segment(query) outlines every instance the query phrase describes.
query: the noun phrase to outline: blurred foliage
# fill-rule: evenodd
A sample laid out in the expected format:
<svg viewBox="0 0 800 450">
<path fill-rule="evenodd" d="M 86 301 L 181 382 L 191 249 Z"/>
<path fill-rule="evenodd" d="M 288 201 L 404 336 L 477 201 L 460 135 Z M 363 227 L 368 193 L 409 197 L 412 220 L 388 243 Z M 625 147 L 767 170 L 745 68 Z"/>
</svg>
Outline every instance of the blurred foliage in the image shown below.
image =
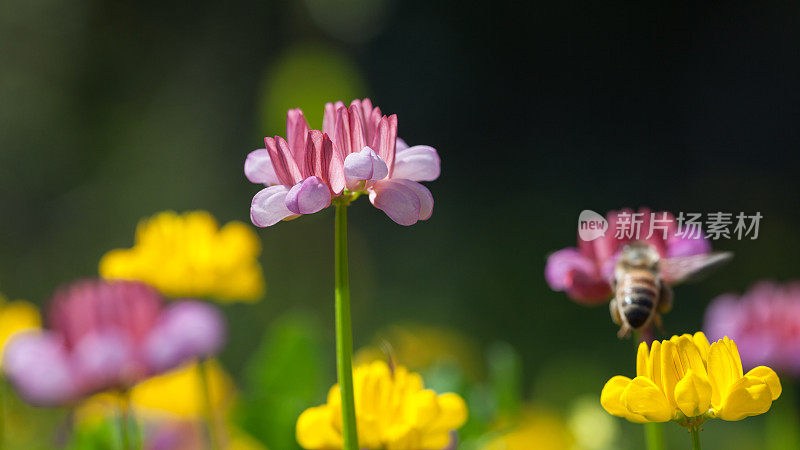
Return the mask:
<svg viewBox="0 0 800 450">
<path fill-rule="evenodd" d="M 364 97 L 366 91 L 364 82 L 357 67 L 347 56 L 329 46 L 318 44 L 305 44 L 295 46 L 287 50 L 276 60 L 264 79 L 261 89 L 261 98 L 259 102 L 261 106 L 259 136 L 286 135 L 286 111 L 293 108 L 301 108 L 311 128 L 321 129 L 325 102 Z"/>
<path fill-rule="evenodd" d="M 323 403 L 328 388 L 325 375 L 330 369 L 323 355 L 322 341 L 317 321 L 308 316 L 294 314 L 275 321 L 263 338 L 246 367 L 242 399 L 237 412 L 238 421 L 244 430 L 250 433 L 270 448 L 281 449 L 299 448 L 295 440 L 295 425 L 297 418 L 304 409 L 310 406 Z"/>
</svg>

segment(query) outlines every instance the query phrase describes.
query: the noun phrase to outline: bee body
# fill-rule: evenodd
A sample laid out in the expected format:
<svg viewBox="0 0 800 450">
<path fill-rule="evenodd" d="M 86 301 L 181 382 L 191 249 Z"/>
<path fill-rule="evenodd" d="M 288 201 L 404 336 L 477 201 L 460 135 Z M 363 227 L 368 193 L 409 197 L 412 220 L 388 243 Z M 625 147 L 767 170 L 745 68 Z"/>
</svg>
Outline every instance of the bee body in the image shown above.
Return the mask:
<svg viewBox="0 0 800 450">
<path fill-rule="evenodd" d="M 655 272 L 645 269 L 631 269 L 623 273 L 617 283 L 616 292 L 616 300 L 621 313 L 628 325 L 634 329 L 639 329 L 648 323 L 657 307 L 661 288 L 661 282 Z"/>
<path fill-rule="evenodd" d="M 728 252 L 720 252 L 662 259 L 655 247 L 643 242 L 633 242 L 624 247 L 615 265 L 612 283 L 614 295 L 609 304 L 612 319 L 620 328 L 618 335 L 622 337 L 629 335 L 632 330 L 639 331 L 653 323 L 661 329 L 661 315 L 672 309 L 673 297 L 671 285 L 700 276 L 730 260 L 732 254 Z"/>
</svg>

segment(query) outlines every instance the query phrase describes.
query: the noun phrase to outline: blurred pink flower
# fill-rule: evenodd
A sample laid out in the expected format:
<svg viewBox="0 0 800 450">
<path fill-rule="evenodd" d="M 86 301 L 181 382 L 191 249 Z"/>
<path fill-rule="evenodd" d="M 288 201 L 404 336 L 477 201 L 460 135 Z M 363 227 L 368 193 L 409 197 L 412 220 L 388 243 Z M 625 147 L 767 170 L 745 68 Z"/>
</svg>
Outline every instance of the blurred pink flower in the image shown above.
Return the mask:
<svg viewBox="0 0 800 450">
<path fill-rule="evenodd" d="M 580 303 L 595 304 L 607 301 L 612 296 L 611 285 L 613 271 L 618 255 L 625 245 L 637 239 L 617 235 L 617 224 L 621 213 L 634 213 L 630 208 L 621 211 L 610 211 L 606 217 L 608 225 L 605 235 L 592 241 L 584 241 L 578 238 L 578 247 L 568 247 L 552 253 L 548 258 L 545 270 L 545 277 L 548 284 L 554 291 L 564 291 L 572 299 Z M 656 228 L 650 237 L 651 210 L 641 207 L 638 212 L 642 213 L 639 239 L 653 246 L 661 256 L 667 258 L 709 253 L 711 249 L 707 240 L 701 236 L 697 238 L 678 236 L 678 225 L 672 214 L 662 212 L 656 213 L 656 219 L 665 221 L 654 224 Z M 657 228 L 666 226 L 666 240 L 662 231 Z"/>
<path fill-rule="evenodd" d="M 429 190 L 417 182 L 435 180 L 440 174 L 440 159 L 435 149 L 423 145 L 410 147 L 397 137 L 397 115 L 384 116 L 378 107 L 373 107 L 369 99 L 353 101 L 348 108 L 342 102 L 326 103 L 322 131 L 311 130 L 299 109 L 289 110 L 287 118 L 287 141 L 279 137 L 265 139 L 266 148 L 252 151 L 245 162 L 245 174 L 251 182 L 269 185 L 254 196 L 251 206 L 251 219 L 256 226 L 271 226 L 284 219 L 319 211 L 330 205 L 332 198 L 339 196 L 344 192 L 369 194 L 370 201 L 400 225 L 410 225 L 430 217 L 433 209 L 433 198 Z"/>
<path fill-rule="evenodd" d="M 780 285 L 770 281 L 763 281 L 751 287 L 744 295 L 725 294 L 714 299 L 706 310 L 705 319 L 705 330 L 709 338 L 717 339 L 726 336 L 736 341 L 745 370 L 761 365 L 769 365 L 779 372 L 790 374 L 796 377 L 800 376 L 800 280 Z"/>
<path fill-rule="evenodd" d="M 3 368 L 8 379 L 29 403 L 40 406 L 62 405 L 106 389 L 126 389 L 142 379 L 171 369 L 190 359 L 211 356 L 219 350 L 224 339 L 224 322 L 219 312 L 208 304 L 188 300 L 176 302 L 165 308 L 161 295 L 147 284 L 131 281 L 80 280 L 57 291 L 50 306 L 49 329 L 20 335 L 9 342 L 4 355 Z"/>
</svg>

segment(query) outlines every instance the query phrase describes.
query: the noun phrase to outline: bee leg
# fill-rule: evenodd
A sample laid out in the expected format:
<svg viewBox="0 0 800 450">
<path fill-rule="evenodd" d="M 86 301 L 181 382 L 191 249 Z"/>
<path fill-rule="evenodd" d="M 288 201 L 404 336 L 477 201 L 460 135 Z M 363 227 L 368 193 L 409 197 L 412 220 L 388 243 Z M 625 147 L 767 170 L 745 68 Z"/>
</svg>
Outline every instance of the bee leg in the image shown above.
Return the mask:
<svg viewBox="0 0 800 450">
<path fill-rule="evenodd" d="M 618 310 L 617 300 L 616 298 L 612 298 L 609 303 L 609 308 L 612 320 L 615 324 L 620 326 L 622 325 L 622 321 L 619 309 Z"/>
<path fill-rule="evenodd" d="M 631 333 L 631 329 L 629 325 L 625 324 L 623 324 L 617 334 L 620 339 L 629 337 Z"/>
<path fill-rule="evenodd" d="M 671 287 L 662 281 L 657 307 L 658 312 L 662 314 L 668 313 L 673 307 L 673 292 Z"/>
</svg>

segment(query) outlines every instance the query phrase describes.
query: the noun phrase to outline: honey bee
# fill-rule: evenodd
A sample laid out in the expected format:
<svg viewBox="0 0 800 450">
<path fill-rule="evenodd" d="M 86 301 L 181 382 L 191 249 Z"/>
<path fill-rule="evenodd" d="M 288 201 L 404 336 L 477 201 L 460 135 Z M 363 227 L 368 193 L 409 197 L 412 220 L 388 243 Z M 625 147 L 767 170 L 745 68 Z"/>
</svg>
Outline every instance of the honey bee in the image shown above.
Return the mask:
<svg viewBox="0 0 800 450">
<path fill-rule="evenodd" d="M 661 258 L 655 247 L 643 242 L 634 242 L 624 247 L 616 263 L 612 285 L 614 295 L 609 304 L 612 319 L 620 328 L 618 337 L 626 337 L 634 330 L 638 331 L 653 323 L 661 330 L 661 315 L 670 311 L 673 304 L 672 285 L 697 279 L 730 260 L 734 254 L 730 252 L 715 252 L 708 254 L 671 258 Z"/>
</svg>

